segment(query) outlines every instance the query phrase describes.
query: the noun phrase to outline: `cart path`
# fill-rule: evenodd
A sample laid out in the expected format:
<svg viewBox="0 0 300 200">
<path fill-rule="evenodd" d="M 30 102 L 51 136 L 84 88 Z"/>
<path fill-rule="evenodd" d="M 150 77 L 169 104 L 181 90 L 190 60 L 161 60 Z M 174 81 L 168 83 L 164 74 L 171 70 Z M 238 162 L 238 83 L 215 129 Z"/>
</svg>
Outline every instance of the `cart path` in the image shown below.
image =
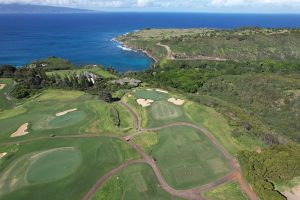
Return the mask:
<svg viewBox="0 0 300 200">
<path fill-rule="evenodd" d="M 122 106 L 126 108 L 129 112 L 132 117 L 133 123 L 134 124 L 134 128 L 138 131 L 140 131 L 141 127 L 141 125 L 138 115 L 127 103 L 121 101 L 117 102 Z"/>
<path fill-rule="evenodd" d="M 92 198 L 93 196 L 97 191 L 100 187 L 101 186 L 111 177 L 115 175 L 119 172 L 128 167 L 131 165 L 136 164 L 147 163 L 143 160 L 131 160 L 123 164 L 107 173 L 98 180 L 94 186 L 90 189 L 88 193 L 86 193 L 82 200 L 88 200 Z"/>
<path fill-rule="evenodd" d="M 257 196 L 249 185 L 241 175 L 240 167 L 238 163 L 235 158 L 231 156 L 223 146 L 219 144 L 215 137 L 206 129 L 198 126 L 194 124 L 185 122 L 178 122 L 154 128 L 141 128 L 141 124 L 137 114 L 130 106 L 123 102 L 118 102 L 122 105 L 127 108 L 131 115 L 134 122 L 135 127 L 138 132 L 125 137 L 110 135 L 112 134 L 88 134 L 76 135 L 54 136 L 56 137 L 45 136 L 37 138 L 31 138 L 19 141 L 17 141 L 2 143 L 0 145 L 7 144 L 14 144 L 25 143 L 33 141 L 49 139 L 69 139 L 76 138 L 80 139 L 84 138 L 88 138 L 107 137 L 119 139 L 126 142 L 140 154 L 141 159 L 137 160 L 133 160 L 126 162 L 114 169 L 107 173 L 97 181 L 93 187 L 90 190 L 83 198 L 83 200 L 87 200 L 91 199 L 96 192 L 109 178 L 131 165 L 144 163 L 149 165 L 152 169 L 154 173 L 157 178 L 160 185 L 165 191 L 174 196 L 175 196 L 190 200 L 204 200 L 206 199 L 202 196 L 203 192 L 207 191 L 227 182 L 231 181 L 235 181 L 239 183 L 242 189 L 247 195 L 250 200 L 258 200 Z M 221 152 L 231 165 L 233 169 L 232 173 L 226 176 L 205 185 L 186 190 L 177 190 L 171 187 L 166 181 L 161 173 L 159 168 L 156 163 L 151 156 L 146 153 L 143 149 L 136 144 L 131 141 L 132 138 L 140 134 L 142 134 L 148 131 L 156 131 L 167 128 L 175 127 L 177 126 L 186 126 L 191 127 L 206 135 L 217 149 Z"/>
<path fill-rule="evenodd" d="M 145 128 L 139 127 L 139 132 L 130 135 L 124 138 L 125 141 L 131 141 L 132 138 L 140 134 L 151 131 L 157 131 L 162 129 L 174 127 L 179 126 L 186 126 L 191 127 L 197 130 L 205 135 L 212 143 L 223 155 L 229 162 L 233 169 L 233 172 L 229 175 L 222 178 L 206 185 L 201 186 L 197 188 L 192 189 L 193 191 L 198 193 L 199 197 L 202 192 L 203 192 L 213 188 L 217 186 L 230 181 L 234 181 L 238 182 L 242 190 L 243 190 L 250 200 L 259 200 L 255 193 L 245 179 L 243 178 L 239 163 L 217 140 L 211 132 L 204 128 L 194 124 L 186 122 L 176 122 L 172 123 L 158 127 L 152 128 Z M 143 156 L 150 157 L 144 151 L 135 144 L 138 149 L 137 149 L 140 154 L 143 152 Z M 159 172 L 159 170 L 156 164 L 153 166 L 149 163 L 154 170 L 156 166 Z M 123 102 L 129 109 L 131 107 L 124 102 Z M 157 176 L 161 173 L 155 173 L 158 179 L 161 178 Z M 136 112 L 134 116 L 138 116 Z M 133 109 L 130 110 L 135 112 Z M 203 198 L 198 197 L 202 200 Z M 152 158 L 150 159 L 154 162 Z M 164 181 L 163 177 L 162 178 Z"/>
</svg>

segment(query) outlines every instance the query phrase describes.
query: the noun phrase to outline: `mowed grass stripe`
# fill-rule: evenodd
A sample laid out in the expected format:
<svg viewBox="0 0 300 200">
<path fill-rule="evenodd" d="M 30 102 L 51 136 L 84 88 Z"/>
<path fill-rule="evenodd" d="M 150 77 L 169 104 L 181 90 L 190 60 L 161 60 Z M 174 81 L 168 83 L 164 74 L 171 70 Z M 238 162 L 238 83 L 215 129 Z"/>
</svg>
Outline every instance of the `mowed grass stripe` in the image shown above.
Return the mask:
<svg viewBox="0 0 300 200">
<path fill-rule="evenodd" d="M 177 189 L 188 189 L 208 183 L 224 176 L 230 172 L 231 168 L 229 164 L 222 154 L 218 151 L 204 134 L 198 132 L 190 127 L 177 127 L 169 128 L 158 131 L 160 135 L 158 144 L 153 146 L 152 155 L 155 158 L 160 169 L 167 182 L 173 187 Z"/>
</svg>

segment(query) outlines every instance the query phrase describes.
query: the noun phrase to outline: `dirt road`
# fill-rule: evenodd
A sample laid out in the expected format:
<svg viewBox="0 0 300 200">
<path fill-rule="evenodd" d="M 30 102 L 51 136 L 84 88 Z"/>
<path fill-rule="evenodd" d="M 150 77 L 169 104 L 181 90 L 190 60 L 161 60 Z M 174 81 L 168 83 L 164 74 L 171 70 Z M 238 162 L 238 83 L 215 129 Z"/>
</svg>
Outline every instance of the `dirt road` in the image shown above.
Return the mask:
<svg viewBox="0 0 300 200">
<path fill-rule="evenodd" d="M 198 60 L 215 61 L 227 61 L 227 59 L 223 58 L 209 56 L 197 55 L 192 55 L 188 56 L 184 54 L 178 54 L 174 56 L 174 54 L 169 46 L 159 43 L 155 44 L 157 45 L 165 48 L 167 52 L 167 54 L 166 58 L 169 60 Z"/>
</svg>

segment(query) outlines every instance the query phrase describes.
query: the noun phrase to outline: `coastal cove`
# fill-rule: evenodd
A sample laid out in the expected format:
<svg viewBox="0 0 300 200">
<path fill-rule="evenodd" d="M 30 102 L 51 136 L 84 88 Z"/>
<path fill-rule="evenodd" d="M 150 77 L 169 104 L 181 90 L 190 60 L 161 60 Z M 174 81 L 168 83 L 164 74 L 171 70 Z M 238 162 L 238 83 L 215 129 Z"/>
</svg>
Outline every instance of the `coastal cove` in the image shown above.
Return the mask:
<svg viewBox="0 0 300 200">
<path fill-rule="evenodd" d="M 112 66 L 120 72 L 142 70 L 150 66 L 153 61 L 145 53 L 138 51 L 133 51 L 112 40 L 120 35 L 130 32 L 147 28 L 233 28 L 249 26 L 270 27 L 274 28 L 279 27 L 300 27 L 300 15 L 286 15 L 232 14 L 172 13 L 95 13 L 93 14 L 63 14 L 59 15 L 43 14 L 32 14 L 0 15 L 0 64 L 9 64 L 20 66 L 31 62 L 34 60 L 54 56 L 65 58 L 78 65 L 87 64 L 103 64 L 105 67 Z"/>
</svg>

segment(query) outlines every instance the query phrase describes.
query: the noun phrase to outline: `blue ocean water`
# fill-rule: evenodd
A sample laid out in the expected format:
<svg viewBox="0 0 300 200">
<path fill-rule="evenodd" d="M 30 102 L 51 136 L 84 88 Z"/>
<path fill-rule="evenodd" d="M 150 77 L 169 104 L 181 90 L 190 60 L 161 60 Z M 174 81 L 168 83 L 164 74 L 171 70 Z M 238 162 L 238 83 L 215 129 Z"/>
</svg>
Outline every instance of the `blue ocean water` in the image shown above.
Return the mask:
<svg viewBox="0 0 300 200">
<path fill-rule="evenodd" d="M 66 58 L 76 64 L 102 64 L 105 66 L 112 66 L 120 71 L 139 70 L 146 68 L 150 65 L 151 60 L 143 54 L 130 51 L 125 51 L 118 47 L 118 43 L 110 40 L 120 34 L 149 27 L 154 28 L 233 28 L 249 26 L 268 27 L 287 27 L 291 28 L 296 27 L 300 27 L 300 15 L 283 15 L 249 14 L 211 14 L 189 13 L 96 13 L 93 14 L 58 14 L 60 15 L 48 14 L 30 15 L 26 14 L 10 15 L 0 15 L 0 64 L 11 64 L 19 66 L 30 62 L 36 59 L 43 58 L 50 56 L 56 56 Z"/>
</svg>

